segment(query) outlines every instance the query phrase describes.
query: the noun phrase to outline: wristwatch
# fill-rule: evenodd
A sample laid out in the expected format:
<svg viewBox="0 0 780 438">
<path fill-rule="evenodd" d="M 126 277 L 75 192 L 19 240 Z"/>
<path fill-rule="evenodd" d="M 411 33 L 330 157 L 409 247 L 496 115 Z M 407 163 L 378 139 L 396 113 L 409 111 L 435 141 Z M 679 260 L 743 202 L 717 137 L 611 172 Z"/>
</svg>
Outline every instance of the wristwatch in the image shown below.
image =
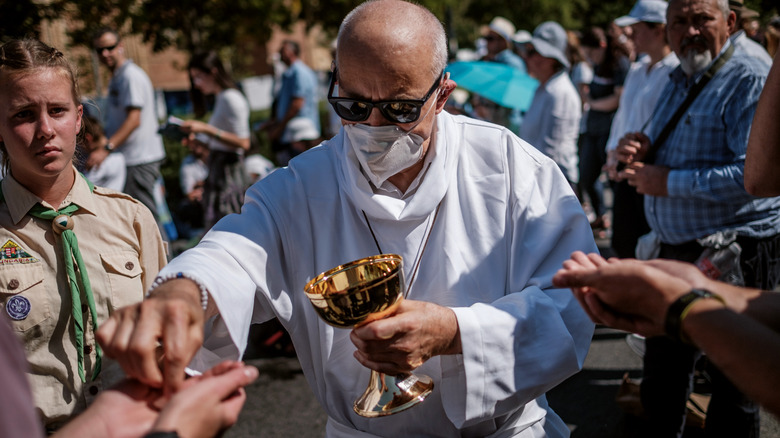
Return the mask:
<svg viewBox="0 0 780 438">
<path fill-rule="evenodd" d="M 106 150 L 110 152 L 114 150 L 116 148 L 114 144 L 111 142 L 109 142 L 104 146 L 105 150 Z"/>
<path fill-rule="evenodd" d="M 174 430 L 175 431 L 154 431 L 147 434 L 142 438 L 179 438 L 179 437 L 178 433 Z"/>
<path fill-rule="evenodd" d="M 682 323 L 695 302 L 701 299 L 711 298 L 716 300 L 725 305 L 725 299 L 716 294 L 704 289 L 693 289 L 680 297 L 672 303 L 667 311 L 664 328 L 667 336 L 679 341 L 686 343 L 691 344 L 690 340 L 685 337 L 682 331 Z"/>
</svg>

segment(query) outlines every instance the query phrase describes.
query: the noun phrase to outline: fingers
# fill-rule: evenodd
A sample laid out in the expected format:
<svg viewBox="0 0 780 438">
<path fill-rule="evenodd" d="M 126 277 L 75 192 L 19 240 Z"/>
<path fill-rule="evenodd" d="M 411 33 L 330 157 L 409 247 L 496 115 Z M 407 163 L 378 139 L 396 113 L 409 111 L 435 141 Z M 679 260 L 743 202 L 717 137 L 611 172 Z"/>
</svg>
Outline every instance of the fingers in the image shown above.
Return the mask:
<svg viewBox="0 0 780 438">
<path fill-rule="evenodd" d="M 193 315 L 191 307 L 181 302 L 173 302 L 168 304 L 162 335 L 164 340 L 163 345 L 165 354 L 163 360 L 164 393 L 168 395 L 178 390 L 184 381 L 185 377 L 185 369 L 203 342 L 202 322 Z"/>
<path fill-rule="evenodd" d="M 100 328 L 97 333 L 97 338 L 106 356 L 116 359 L 127 375 L 153 387 L 162 387 L 162 374 L 157 364 L 155 351 L 159 337 L 155 329 L 153 319 L 144 324 L 140 324 L 143 303 L 117 310 Z"/>
<path fill-rule="evenodd" d="M 435 355 L 450 354 L 458 354 L 461 350 L 457 319 L 452 309 L 430 303 L 412 300 L 403 300 L 393 316 L 366 324 L 356 328 L 350 333 L 350 338 L 357 349 L 355 356 L 357 360 L 369 368 L 390 374 L 410 371 L 418 367 Z"/>
<path fill-rule="evenodd" d="M 117 310 L 98 330 L 97 337 L 107 356 L 116 359 L 127 375 L 155 388 L 165 387 L 167 394 L 180 387 L 185 378 L 184 369 L 192 358 L 202 342 L 203 311 L 200 307 L 197 285 L 194 292 L 185 290 L 188 280 L 174 280 L 159 287 L 159 294 L 138 304 Z M 162 364 L 163 372 L 160 368 L 160 351 L 163 351 Z M 176 285 L 170 285 L 178 281 L 179 290 Z"/>
<path fill-rule="evenodd" d="M 221 430 L 235 423 L 246 398 L 246 393 L 242 388 L 257 379 L 259 373 L 256 368 L 233 363 L 225 365 L 218 365 L 216 369 L 201 376 L 198 381 L 179 392 L 167 403 L 153 429 L 154 430 L 178 430 L 181 436 L 194 437 L 206 437 L 213 436 Z"/>
</svg>

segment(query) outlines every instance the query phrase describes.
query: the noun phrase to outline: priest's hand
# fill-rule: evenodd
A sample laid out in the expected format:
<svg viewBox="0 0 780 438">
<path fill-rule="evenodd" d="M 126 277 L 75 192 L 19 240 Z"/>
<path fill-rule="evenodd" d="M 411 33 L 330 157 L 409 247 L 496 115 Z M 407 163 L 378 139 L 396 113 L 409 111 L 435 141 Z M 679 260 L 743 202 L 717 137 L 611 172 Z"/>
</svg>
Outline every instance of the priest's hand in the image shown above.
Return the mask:
<svg viewBox="0 0 780 438">
<path fill-rule="evenodd" d="M 97 333 L 97 338 L 103 348 L 105 355 L 116 360 L 128 376 L 134 378 L 151 387 L 163 389 L 166 396 L 170 395 L 181 387 L 185 378 L 185 368 L 203 343 L 203 329 L 205 314 L 201 306 L 200 291 L 195 283 L 186 279 L 176 279 L 166 282 L 154 290 L 152 296 L 137 304 L 125 307 L 115 311 L 108 320 L 103 323 Z"/>
<path fill-rule="evenodd" d="M 461 353 L 460 335 L 456 315 L 451 309 L 424 301 L 402 300 L 396 312 L 391 316 L 371 322 L 353 329 L 350 338 L 357 348 L 355 358 L 363 365 L 371 369 L 391 375 L 410 372 L 432 357 L 438 355 L 457 354 Z"/>
</svg>

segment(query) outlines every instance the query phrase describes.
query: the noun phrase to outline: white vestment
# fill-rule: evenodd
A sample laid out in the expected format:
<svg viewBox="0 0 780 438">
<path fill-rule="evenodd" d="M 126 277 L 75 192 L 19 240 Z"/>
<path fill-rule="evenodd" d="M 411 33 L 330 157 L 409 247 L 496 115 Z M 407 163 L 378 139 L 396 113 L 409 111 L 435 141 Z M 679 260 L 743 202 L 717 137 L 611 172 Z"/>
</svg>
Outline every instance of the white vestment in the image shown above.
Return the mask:
<svg viewBox="0 0 780 438">
<path fill-rule="evenodd" d="M 248 190 L 241 214 L 224 217 L 199 245 L 173 260 L 161 274 L 183 271 L 199 279 L 208 289 L 221 314 L 207 324 L 207 340 L 191 366 L 202 370 L 222 359 L 238 359 L 243 353 L 250 325 L 277 316 L 290 333 L 306 377 L 329 418 L 326 436 L 566 437 L 569 433 L 563 421 L 547 407 L 544 393 L 580 369 L 587 353 L 594 327 L 568 289 L 553 289 L 551 278 L 573 251 L 597 252 L 587 218 L 557 164 L 501 126 L 442 112 L 437 118 L 435 146 L 426 156 L 426 168 L 401 199 L 371 188 L 343 131 L 330 140 L 304 153 Z M 383 252 L 400 254 L 404 259 L 405 276 L 408 281 L 438 204 L 442 204 L 408 299 L 429 301 L 452 308 L 458 318 L 463 354 L 433 357 L 415 371 L 433 377 L 435 390 L 422 404 L 396 415 L 367 419 L 354 414 L 352 404 L 367 386 L 370 371 L 357 362 L 348 329 L 334 328 L 321 321 L 302 289 L 315 275 L 347 262 L 379 253 L 362 211 L 367 215 Z"/>
</svg>

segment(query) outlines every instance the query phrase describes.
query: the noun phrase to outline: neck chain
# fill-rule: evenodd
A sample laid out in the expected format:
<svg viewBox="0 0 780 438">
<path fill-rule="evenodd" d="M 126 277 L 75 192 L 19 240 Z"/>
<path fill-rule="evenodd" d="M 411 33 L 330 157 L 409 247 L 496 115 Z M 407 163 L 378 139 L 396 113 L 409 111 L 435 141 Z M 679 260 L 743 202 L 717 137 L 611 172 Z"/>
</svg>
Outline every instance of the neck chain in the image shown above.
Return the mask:
<svg viewBox="0 0 780 438">
<path fill-rule="evenodd" d="M 417 255 L 412 274 L 404 294 L 404 298 L 408 297 L 410 291 L 413 284 L 426 248 L 428 243 L 441 206 L 442 200 L 437 206 L 432 220 L 424 236 L 422 243 L 422 247 Z M 375 233 L 364 210 L 361 210 L 366 221 L 366 223 L 373 238 L 380 255 L 384 253 L 381 248 Z"/>
</svg>

